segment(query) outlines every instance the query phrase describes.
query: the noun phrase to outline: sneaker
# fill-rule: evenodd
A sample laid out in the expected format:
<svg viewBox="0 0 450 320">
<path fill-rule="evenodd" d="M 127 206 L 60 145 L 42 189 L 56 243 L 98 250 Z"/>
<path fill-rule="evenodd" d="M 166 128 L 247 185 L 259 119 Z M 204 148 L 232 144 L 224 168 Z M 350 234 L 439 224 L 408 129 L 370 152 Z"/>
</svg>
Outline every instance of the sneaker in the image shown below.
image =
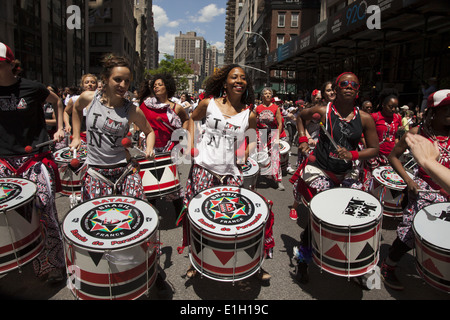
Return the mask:
<svg viewBox="0 0 450 320">
<path fill-rule="evenodd" d="M 293 208 L 291 210 L 290 208 L 289 217 L 293 220 L 297 220 L 298 218 L 297 210 Z"/>
<path fill-rule="evenodd" d="M 294 174 L 296 170 L 292 169 L 294 168 L 289 167 L 286 169 L 287 173 L 292 174 Z"/>
<path fill-rule="evenodd" d="M 400 281 L 398 279 L 395 274 L 396 267 L 387 265 L 385 262 L 383 262 L 381 268 L 380 272 L 382 280 L 383 280 L 384 284 L 392 289 L 397 290 L 403 290 L 404 288 Z"/>
<path fill-rule="evenodd" d="M 305 262 L 298 262 L 296 268 L 296 270 L 295 279 L 299 282 L 303 284 L 305 284 L 309 282 L 308 268 L 308 264 Z"/>
<path fill-rule="evenodd" d="M 62 270 L 63 269 L 54 269 L 50 271 L 48 275 L 47 282 L 51 284 L 56 284 L 64 280 L 65 278 L 64 274 Z"/>
<path fill-rule="evenodd" d="M 284 185 L 283 185 L 281 181 L 280 183 L 279 181 L 277 190 L 282 191 L 286 190 L 285 189 Z"/>
</svg>

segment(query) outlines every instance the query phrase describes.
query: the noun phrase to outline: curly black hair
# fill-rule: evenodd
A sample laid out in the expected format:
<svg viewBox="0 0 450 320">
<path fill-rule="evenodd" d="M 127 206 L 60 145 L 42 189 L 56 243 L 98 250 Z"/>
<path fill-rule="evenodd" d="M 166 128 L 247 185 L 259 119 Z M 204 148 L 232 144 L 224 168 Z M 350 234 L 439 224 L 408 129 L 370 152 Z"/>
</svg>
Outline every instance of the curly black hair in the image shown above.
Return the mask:
<svg viewBox="0 0 450 320">
<path fill-rule="evenodd" d="M 244 68 L 239 65 L 235 64 L 231 64 L 221 68 L 217 71 L 210 77 L 208 79 L 206 83 L 205 93 L 205 97 L 212 96 L 216 98 L 221 97 L 224 93 L 224 88 L 223 86 L 227 79 L 229 72 L 235 68 L 240 68 L 244 71 L 247 83 L 246 92 L 242 95 L 241 102 L 246 105 L 253 105 L 255 97 L 252 82 Z"/>
<path fill-rule="evenodd" d="M 139 96 L 139 100 L 141 104 L 148 96 L 154 96 L 154 92 L 153 90 L 154 84 L 158 79 L 162 80 L 166 88 L 168 97 L 170 100 L 175 94 L 177 89 L 176 82 L 174 78 L 171 74 L 167 73 L 154 74 L 150 79 L 145 79 L 141 85 Z"/>
</svg>

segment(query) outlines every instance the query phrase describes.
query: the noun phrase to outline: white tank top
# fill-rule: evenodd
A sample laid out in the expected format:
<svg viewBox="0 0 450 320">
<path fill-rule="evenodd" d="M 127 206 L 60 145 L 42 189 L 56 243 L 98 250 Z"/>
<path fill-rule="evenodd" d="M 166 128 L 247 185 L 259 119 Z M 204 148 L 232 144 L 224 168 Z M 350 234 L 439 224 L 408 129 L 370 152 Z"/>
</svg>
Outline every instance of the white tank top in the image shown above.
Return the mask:
<svg viewBox="0 0 450 320">
<path fill-rule="evenodd" d="M 195 163 L 202 166 L 215 173 L 221 175 L 227 175 L 238 176 L 240 172 L 236 164 L 236 145 L 243 142 L 245 137 L 245 132 L 248 128 L 249 122 L 250 109 L 248 108 L 235 115 L 230 117 L 222 114 L 222 113 L 216 104 L 214 99 L 211 99 L 206 112 L 206 119 L 202 139 L 196 147 L 199 151 L 198 156 L 194 158 Z"/>
</svg>

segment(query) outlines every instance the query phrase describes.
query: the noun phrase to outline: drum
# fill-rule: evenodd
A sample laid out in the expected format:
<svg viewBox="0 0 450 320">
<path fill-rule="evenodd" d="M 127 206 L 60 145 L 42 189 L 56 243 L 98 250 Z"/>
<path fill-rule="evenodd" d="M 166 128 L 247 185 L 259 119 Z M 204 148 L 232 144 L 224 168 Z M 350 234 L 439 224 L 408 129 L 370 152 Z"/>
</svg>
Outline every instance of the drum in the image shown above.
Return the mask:
<svg viewBox="0 0 450 320">
<path fill-rule="evenodd" d="M 347 188 L 336 188 L 321 192 L 314 196 L 310 202 L 312 243 L 313 259 L 320 268 L 338 276 L 354 277 L 369 273 L 378 263 L 381 237 L 382 207 L 379 201 L 372 195 L 364 191 Z"/>
<path fill-rule="evenodd" d="M 383 214 L 389 217 L 398 218 L 402 217 L 403 210 L 401 206 L 401 202 L 403 197 L 403 191 L 406 187 L 405 181 L 394 170 L 391 166 L 382 166 L 373 170 L 372 174 L 374 178 L 373 181 L 373 188 L 370 192 L 383 202 Z M 412 173 L 406 172 L 412 179 L 413 177 Z"/>
<path fill-rule="evenodd" d="M 280 164 L 282 171 L 286 171 L 287 168 L 289 163 L 289 152 L 291 147 L 290 146 L 286 141 L 280 141 Z"/>
<path fill-rule="evenodd" d="M 257 152 L 259 153 L 255 153 L 249 157 L 253 158 L 258 163 L 260 170 L 260 175 L 271 175 L 271 165 L 269 155 L 267 152 Z"/>
<path fill-rule="evenodd" d="M 37 188 L 36 184 L 28 180 L 19 178 L 0 178 L 0 206 L 1 210 L 0 219 L 0 273 L 6 273 L 22 266 L 31 261 L 38 256 L 44 247 L 44 238 L 41 227 L 40 220 L 40 213 L 35 203 Z"/>
<path fill-rule="evenodd" d="M 265 199 L 258 194 L 250 190 L 242 188 L 229 186 L 221 186 L 207 189 L 196 195 L 189 204 L 188 211 L 190 246 L 190 261 L 199 273 L 211 279 L 224 282 L 238 281 L 251 276 L 259 270 L 264 260 L 264 244 L 265 226 L 269 216 L 269 209 Z"/>
<path fill-rule="evenodd" d="M 88 300 L 125 300 L 136 299 L 150 290 L 157 276 L 158 245 L 157 232 L 159 221 L 158 213 L 148 202 L 125 196 L 106 196 L 84 202 L 68 212 L 63 222 L 63 235 L 69 288 L 77 299 Z"/>
<path fill-rule="evenodd" d="M 253 190 L 255 189 L 257 183 L 257 179 L 260 171 L 258 163 L 253 159 L 249 157 L 248 156 L 246 164 L 242 166 L 243 176 L 243 187 L 246 188 Z"/>
<path fill-rule="evenodd" d="M 86 145 L 82 145 L 77 152 L 77 158 L 80 162 L 80 166 L 74 170 L 70 165 L 71 160 L 73 159 L 73 153 L 69 147 L 64 148 L 59 150 L 54 153 L 54 159 L 58 166 L 62 188 L 61 194 L 70 196 L 74 194 L 77 195 L 81 195 L 81 178 L 82 180 L 81 168 L 86 159 L 87 153 L 87 149 Z"/>
<path fill-rule="evenodd" d="M 415 250 L 416 266 L 419 273 L 424 280 L 430 285 L 442 291 L 449 293 L 450 287 L 450 202 L 432 204 L 424 208 L 417 213 L 413 221 L 413 228 L 415 236 Z"/>
<path fill-rule="evenodd" d="M 162 197 L 179 191 L 181 187 L 179 175 L 176 164 L 172 161 L 171 152 L 161 153 L 155 155 L 155 160 L 147 160 L 141 156 L 137 157 L 140 167 L 140 176 L 141 176 L 145 194 L 148 200 Z"/>
</svg>

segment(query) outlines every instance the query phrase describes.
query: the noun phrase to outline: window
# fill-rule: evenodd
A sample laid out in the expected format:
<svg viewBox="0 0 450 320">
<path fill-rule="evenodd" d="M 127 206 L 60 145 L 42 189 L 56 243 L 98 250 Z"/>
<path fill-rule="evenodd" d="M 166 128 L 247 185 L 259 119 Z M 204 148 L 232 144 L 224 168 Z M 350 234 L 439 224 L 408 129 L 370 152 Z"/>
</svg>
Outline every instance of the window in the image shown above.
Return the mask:
<svg viewBox="0 0 450 320">
<path fill-rule="evenodd" d="M 279 13 L 278 16 L 278 27 L 283 28 L 281 27 L 285 27 L 285 15 L 286 17 L 285 13 Z"/>
<path fill-rule="evenodd" d="M 291 16 L 291 27 L 293 28 L 297 28 L 299 25 L 299 14 L 297 13 L 292 13 Z"/>
<path fill-rule="evenodd" d="M 282 33 L 281 35 L 277 35 L 277 48 L 284 44 L 284 36 Z"/>
</svg>

